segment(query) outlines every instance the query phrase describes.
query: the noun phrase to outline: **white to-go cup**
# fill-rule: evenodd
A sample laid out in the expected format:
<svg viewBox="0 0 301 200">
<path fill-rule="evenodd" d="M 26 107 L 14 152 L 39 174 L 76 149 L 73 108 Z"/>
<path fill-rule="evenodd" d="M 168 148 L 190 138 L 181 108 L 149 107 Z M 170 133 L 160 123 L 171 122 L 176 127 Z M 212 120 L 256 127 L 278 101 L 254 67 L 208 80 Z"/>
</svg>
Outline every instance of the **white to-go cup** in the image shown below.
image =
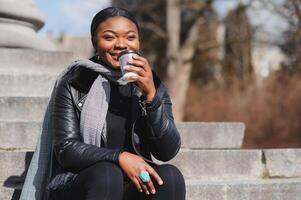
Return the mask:
<svg viewBox="0 0 301 200">
<path fill-rule="evenodd" d="M 127 65 L 129 65 L 128 61 L 134 56 L 132 55 L 139 55 L 136 51 L 128 50 L 124 50 L 126 51 L 122 51 L 118 56 L 118 60 L 120 64 L 121 71 L 123 76 L 122 75 L 122 80 L 126 82 L 132 82 L 135 80 L 128 80 L 128 77 L 133 76 L 139 76 L 136 73 L 127 71 L 123 68 Z"/>
</svg>

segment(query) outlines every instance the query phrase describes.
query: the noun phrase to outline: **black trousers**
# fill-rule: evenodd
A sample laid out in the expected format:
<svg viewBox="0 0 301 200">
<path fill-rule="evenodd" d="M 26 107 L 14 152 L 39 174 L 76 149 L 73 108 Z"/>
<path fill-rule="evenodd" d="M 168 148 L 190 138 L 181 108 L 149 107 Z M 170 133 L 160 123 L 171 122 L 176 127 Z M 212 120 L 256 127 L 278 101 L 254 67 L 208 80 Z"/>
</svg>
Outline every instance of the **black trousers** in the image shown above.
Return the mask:
<svg viewBox="0 0 301 200">
<path fill-rule="evenodd" d="M 108 162 L 100 162 L 86 169 L 79 173 L 70 189 L 66 191 L 57 192 L 55 199 L 58 200 L 125 200 L 185 200 L 185 183 L 182 173 L 175 167 L 168 164 L 154 166 L 154 168 L 162 179 L 164 183 L 161 187 L 154 180 L 153 182 L 156 188 L 156 194 L 147 195 L 139 192 L 131 181 L 127 179 L 118 165 Z"/>
</svg>

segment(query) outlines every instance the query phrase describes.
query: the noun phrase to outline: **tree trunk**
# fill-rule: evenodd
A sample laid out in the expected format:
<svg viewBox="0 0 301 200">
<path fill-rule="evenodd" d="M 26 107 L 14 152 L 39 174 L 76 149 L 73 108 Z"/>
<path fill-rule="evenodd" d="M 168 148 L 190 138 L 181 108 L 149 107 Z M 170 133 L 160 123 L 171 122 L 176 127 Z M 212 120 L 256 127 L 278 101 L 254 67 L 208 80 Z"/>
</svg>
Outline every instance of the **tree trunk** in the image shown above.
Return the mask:
<svg viewBox="0 0 301 200">
<path fill-rule="evenodd" d="M 168 41 L 167 50 L 168 62 L 166 78 L 166 83 L 173 102 L 173 110 L 174 116 L 176 121 L 183 121 L 186 100 L 186 96 L 190 81 L 190 77 L 192 66 L 191 60 L 194 54 L 195 48 L 195 44 L 197 40 L 199 31 L 199 24 L 203 22 L 203 19 L 198 19 L 191 28 L 189 32 L 188 36 L 181 48 L 180 47 L 180 26 L 181 22 L 180 13 L 181 13 L 180 6 L 176 0 L 167 0 L 167 29 Z"/>
<path fill-rule="evenodd" d="M 176 0 L 167 0 L 166 13 L 167 11 L 167 33 L 168 37 L 167 52 L 168 62 L 166 78 L 166 83 L 173 102 L 173 110 L 174 116 L 176 121 L 181 121 L 183 116 L 182 111 L 183 113 L 181 106 L 183 99 L 182 95 L 177 95 L 177 87 L 180 86 L 180 82 L 181 76 L 179 71 L 178 71 L 180 63 L 179 55 L 180 35 L 180 26 L 181 22 L 180 15 L 180 8 Z"/>
</svg>

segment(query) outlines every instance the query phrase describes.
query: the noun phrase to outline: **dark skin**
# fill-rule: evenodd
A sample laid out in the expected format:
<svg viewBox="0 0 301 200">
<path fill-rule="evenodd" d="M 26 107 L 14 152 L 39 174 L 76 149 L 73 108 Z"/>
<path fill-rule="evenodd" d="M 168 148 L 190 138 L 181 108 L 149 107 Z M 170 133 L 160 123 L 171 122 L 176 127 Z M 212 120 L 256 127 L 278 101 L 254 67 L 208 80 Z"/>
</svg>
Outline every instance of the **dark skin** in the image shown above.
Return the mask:
<svg viewBox="0 0 301 200">
<path fill-rule="evenodd" d="M 130 50 L 139 51 L 140 47 L 139 35 L 138 30 L 135 24 L 127 18 L 119 16 L 112 17 L 99 24 L 93 39 L 93 44 L 96 50 L 96 54 L 100 56 L 103 61 L 111 67 L 117 69 L 121 68 L 117 59 L 120 52 L 124 50 Z M 122 169 L 135 185 L 140 192 L 144 192 L 147 194 L 155 194 L 156 191 L 151 178 L 146 184 L 142 182 L 139 177 L 139 173 L 142 171 L 147 171 L 150 175 L 160 186 L 164 183 L 155 170 L 139 156 L 128 152 L 124 152 L 119 155 L 119 165 Z M 133 59 L 129 61 L 129 65 L 124 68 L 128 71 L 135 72 L 138 76 L 132 76 L 128 78 L 134 81 L 141 90 L 145 96 L 147 101 L 152 101 L 155 95 L 156 91 L 153 80 L 152 70 L 146 58 L 137 55 L 133 57 Z"/>
</svg>

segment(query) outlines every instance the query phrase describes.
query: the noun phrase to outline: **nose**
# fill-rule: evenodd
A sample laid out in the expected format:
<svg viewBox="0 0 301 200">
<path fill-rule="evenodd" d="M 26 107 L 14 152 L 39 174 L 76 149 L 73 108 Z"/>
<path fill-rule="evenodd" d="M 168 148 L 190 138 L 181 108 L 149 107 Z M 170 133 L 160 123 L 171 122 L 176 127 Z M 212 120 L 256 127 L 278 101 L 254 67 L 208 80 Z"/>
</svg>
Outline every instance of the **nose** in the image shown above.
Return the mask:
<svg viewBox="0 0 301 200">
<path fill-rule="evenodd" d="M 119 49 L 123 50 L 128 48 L 128 47 L 125 41 L 121 38 L 120 38 L 116 41 L 115 46 L 118 50 Z"/>
</svg>

